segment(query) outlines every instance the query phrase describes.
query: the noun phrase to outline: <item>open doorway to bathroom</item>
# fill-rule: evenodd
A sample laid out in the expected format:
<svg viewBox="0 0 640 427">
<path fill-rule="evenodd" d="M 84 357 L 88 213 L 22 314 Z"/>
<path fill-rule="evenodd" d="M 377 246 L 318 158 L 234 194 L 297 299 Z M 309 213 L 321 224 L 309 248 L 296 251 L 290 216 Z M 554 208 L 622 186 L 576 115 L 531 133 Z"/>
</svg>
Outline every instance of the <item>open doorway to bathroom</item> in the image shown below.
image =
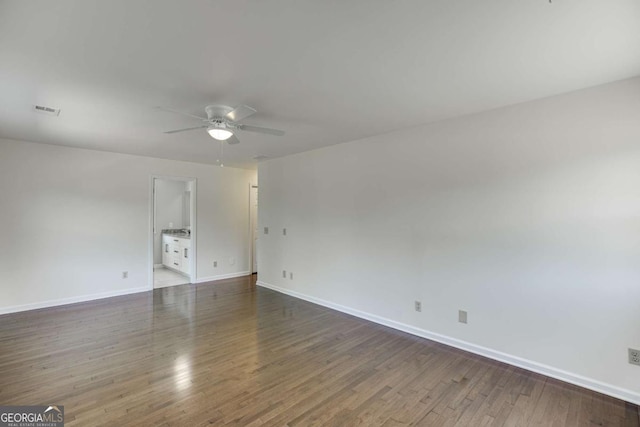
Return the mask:
<svg viewBox="0 0 640 427">
<path fill-rule="evenodd" d="M 167 177 L 153 177 L 152 186 L 153 207 L 152 211 L 152 270 L 153 288 L 161 288 L 191 283 L 195 282 L 195 210 L 196 180 L 191 178 Z"/>
</svg>

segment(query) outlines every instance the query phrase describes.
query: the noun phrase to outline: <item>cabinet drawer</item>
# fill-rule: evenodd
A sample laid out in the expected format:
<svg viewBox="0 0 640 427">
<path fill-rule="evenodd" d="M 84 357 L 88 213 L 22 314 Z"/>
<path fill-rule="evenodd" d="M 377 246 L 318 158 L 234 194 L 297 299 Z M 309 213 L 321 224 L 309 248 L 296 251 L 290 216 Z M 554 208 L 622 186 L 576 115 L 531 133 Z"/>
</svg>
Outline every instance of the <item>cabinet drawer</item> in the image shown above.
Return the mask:
<svg viewBox="0 0 640 427">
<path fill-rule="evenodd" d="M 178 256 L 174 256 L 169 259 L 169 267 L 176 269 L 181 269 L 182 263 L 181 258 Z"/>
</svg>

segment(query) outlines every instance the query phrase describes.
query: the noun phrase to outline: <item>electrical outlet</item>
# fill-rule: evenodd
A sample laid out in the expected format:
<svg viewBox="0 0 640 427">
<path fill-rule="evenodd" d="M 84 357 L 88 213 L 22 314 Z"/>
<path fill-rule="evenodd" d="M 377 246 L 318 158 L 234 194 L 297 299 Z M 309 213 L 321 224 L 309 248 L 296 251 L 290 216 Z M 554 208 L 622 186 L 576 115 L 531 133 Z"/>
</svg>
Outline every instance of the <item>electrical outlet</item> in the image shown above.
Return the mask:
<svg viewBox="0 0 640 427">
<path fill-rule="evenodd" d="M 459 316 L 458 321 L 461 323 L 467 324 L 467 312 L 463 310 L 459 310 Z"/>
<path fill-rule="evenodd" d="M 421 312 L 421 302 L 419 301 L 415 301 L 414 303 L 414 307 L 416 312 Z"/>
<path fill-rule="evenodd" d="M 286 270 L 283 270 L 282 273 L 282 277 L 286 279 L 287 275 Z"/>
<path fill-rule="evenodd" d="M 213 266 L 215 269 L 218 265 L 218 262 L 217 261 L 213 261 Z"/>
<path fill-rule="evenodd" d="M 640 367 L 640 350 L 634 349 L 629 348 L 628 351 L 629 363 L 635 365 L 639 365 Z"/>
<path fill-rule="evenodd" d="M 123 273 L 122 271 L 122 277 L 123 279 L 127 279 L 128 277 L 128 271 L 124 271 Z"/>
<path fill-rule="evenodd" d="M 268 227 L 264 227 L 264 233 L 265 235 L 269 234 L 269 229 Z"/>
<path fill-rule="evenodd" d="M 291 280 L 293 280 L 293 273 L 291 272 L 289 273 L 290 279 Z"/>
<path fill-rule="evenodd" d="M 286 228 L 283 228 L 283 236 L 286 236 L 287 235 L 287 231 Z"/>
</svg>

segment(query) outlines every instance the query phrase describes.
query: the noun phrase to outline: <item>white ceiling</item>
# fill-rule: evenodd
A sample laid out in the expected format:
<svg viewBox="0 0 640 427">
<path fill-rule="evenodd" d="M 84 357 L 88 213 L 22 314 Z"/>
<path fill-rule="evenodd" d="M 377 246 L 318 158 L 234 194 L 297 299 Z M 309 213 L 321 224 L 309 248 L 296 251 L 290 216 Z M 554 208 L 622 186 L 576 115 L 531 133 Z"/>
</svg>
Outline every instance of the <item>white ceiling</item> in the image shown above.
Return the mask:
<svg viewBox="0 0 640 427">
<path fill-rule="evenodd" d="M 636 0 L 453 0 L 315 0 L 219 0 L 202 1 L 114 0 L 0 1 L 0 137 L 215 164 L 219 156 L 219 145 L 202 130 L 166 136 L 162 131 L 198 125 L 197 121 L 154 110 L 158 105 L 203 116 L 206 104 L 250 105 L 259 111 L 245 123 L 286 130 L 284 138 L 242 132 L 240 145 L 224 147 L 225 165 L 254 168 L 253 156 L 264 155 L 273 158 L 408 127 L 544 97 L 640 75 L 640 2 Z M 34 103 L 63 109 L 60 117 L 51 117 L 30 111 Z"/>
</svg>

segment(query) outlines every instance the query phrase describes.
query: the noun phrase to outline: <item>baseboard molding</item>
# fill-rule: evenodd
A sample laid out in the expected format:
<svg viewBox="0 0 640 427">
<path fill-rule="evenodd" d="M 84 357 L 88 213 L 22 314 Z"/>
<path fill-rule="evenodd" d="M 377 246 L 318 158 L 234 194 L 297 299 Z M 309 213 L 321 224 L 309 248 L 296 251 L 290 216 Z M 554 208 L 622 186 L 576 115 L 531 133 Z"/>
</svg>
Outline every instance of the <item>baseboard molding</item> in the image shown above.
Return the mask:
<svg viewBox="0 0 640 427">
<path fill-rule="evenodd" d="M 379 324 L 466 351 L 495 360 L 566 382 L 629 402 L 640 405 L 640 393 L 622 388 L 559 369 L 471 343 L 416 327 L 338 304 L 294 291 L 269 284 L 259 280 L 257 285 L 297 298 Z"/>
<path fill-rule="evenodd" d="M 156 268 L 161 268 L 165 266 L 162 264 L 154 264 L 153 268 L 155 269 Z"/>
<path fill-rule="evenodd" d="M 201 283 L 219 280 L 233 278 L 241 277 L 251 275 L 252 273 L 248 271 L 244 271 L 242 272 L 230 273 L 213 276 L 212 276 L 197 278 L 195 283 Z"/>
<path fill-rule="evenodd" d="M 59 299 L 51 300 L 35 303 L 14 306 L 4 307 L 0 307 L 0 315 L 38 309 L 54 307 L 71 304 L 90 301 L 136 293 L 150 291 L 149 287 L 143 287 L 131 288 L 123 290 L 112 291 L 94 294 Z"/>
</svg>

